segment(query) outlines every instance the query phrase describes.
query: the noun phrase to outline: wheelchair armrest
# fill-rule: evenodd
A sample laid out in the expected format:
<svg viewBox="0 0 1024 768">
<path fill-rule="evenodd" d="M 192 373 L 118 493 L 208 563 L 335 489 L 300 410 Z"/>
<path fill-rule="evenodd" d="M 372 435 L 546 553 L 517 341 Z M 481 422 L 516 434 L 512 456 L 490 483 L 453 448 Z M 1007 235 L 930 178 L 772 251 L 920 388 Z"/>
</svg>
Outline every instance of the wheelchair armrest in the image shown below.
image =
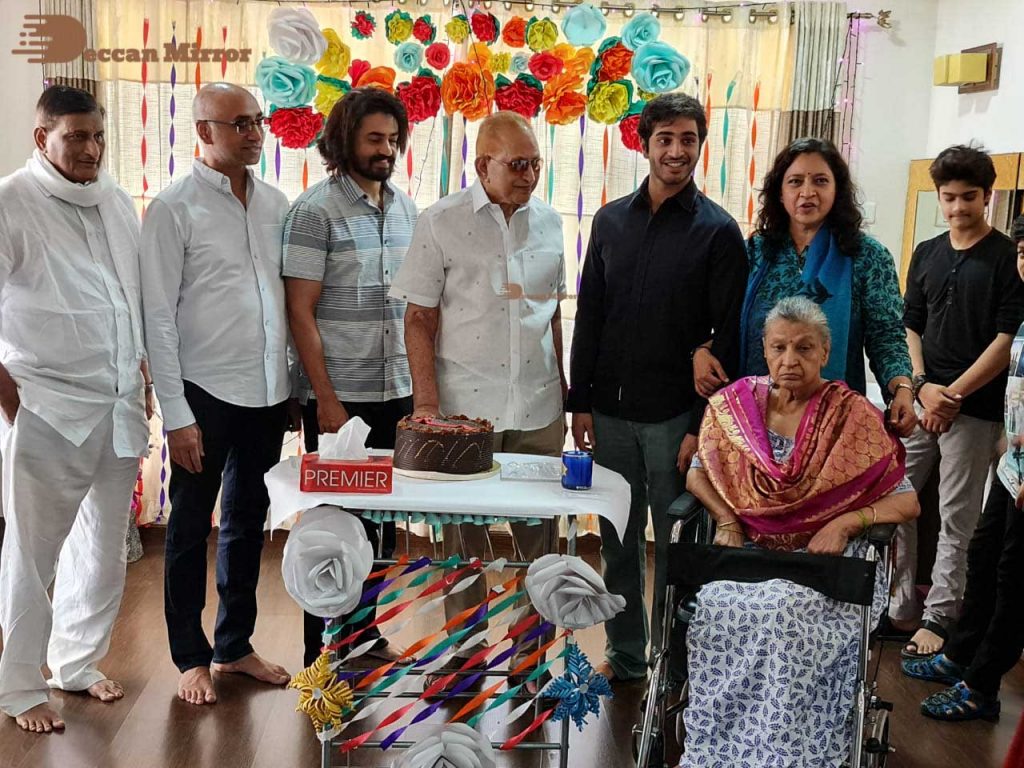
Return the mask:
<svg viewBox="0 0 1024 768">
<path fill-rule="evenodd" d="M 684 492 L 668 507 L 667 512 L 669 516 L 675 520 L 681 520 L 684 526 L 691 523 L 703 512 L 704 508 L 701 502 L 695 496 L 688 492 Z"/>
<path fill-rule="evenodd" d="M 874 525 L 868 530 L 867 539 L 871 544 L 878 546 L 887 546 L 891 545 L 897 529 L 897 525 L 892 523 L 879 523 Z"/>
</svg>

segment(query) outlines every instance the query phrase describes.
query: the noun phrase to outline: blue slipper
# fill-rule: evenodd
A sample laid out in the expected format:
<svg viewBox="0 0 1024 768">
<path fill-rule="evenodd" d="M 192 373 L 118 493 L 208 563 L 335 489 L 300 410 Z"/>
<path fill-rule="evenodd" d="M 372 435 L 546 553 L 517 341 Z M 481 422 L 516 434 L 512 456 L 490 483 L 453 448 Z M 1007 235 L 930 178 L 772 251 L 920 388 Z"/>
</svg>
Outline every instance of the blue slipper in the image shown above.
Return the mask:
<svg viewBox="0 0 1024 768">
<path fill-rule="evenodd" d="M 962 680 L 963 669 L 959 665 L 948 659 L 944 654 L 940 653 L 934 656 L 918 659 L 902 659 L 901 668 L 904 675 L 912 678 L 949 685 L 954 685 Z"/>
<path fill-rule="evenodd" d="M 961 681 L 951 687 L 932 695 L 923 701 L 920 708 L 923 715 L 940 721 L 958 722 L 979 719 L 994 722 L 999 719 L 1001 706 L 998 699 L 991 698 L 969 688 Z"/>
</svg>

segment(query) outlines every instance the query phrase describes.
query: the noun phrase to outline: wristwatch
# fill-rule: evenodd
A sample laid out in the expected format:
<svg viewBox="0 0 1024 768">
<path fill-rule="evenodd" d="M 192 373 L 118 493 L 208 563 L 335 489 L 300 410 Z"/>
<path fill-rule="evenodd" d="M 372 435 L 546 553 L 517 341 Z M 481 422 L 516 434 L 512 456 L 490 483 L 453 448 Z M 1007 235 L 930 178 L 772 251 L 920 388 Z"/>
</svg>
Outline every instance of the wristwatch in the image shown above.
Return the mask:
<svg viewBox="0 0 1024 768">
<path fill-rule="evenodd" d="M 920 398 L 919 400 L 920 391 L 927 381 L 926 374 L 921 373 L 913 376 L 912 380 L 914 400 L 920 404 Z"/>
</svg>

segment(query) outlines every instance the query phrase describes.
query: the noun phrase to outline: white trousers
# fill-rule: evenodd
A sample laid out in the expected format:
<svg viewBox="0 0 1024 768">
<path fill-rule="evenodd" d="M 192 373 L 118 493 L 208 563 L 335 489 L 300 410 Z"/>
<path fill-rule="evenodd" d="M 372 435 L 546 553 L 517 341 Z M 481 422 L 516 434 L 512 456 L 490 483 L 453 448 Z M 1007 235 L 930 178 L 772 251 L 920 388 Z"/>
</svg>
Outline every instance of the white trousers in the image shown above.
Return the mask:
<svg viewBox="0 0 1024 768">
<path fill-rule="evenodd" d="M 83 690 L 106 677 L 95 666 L 106 655 L 124 587 L 126 559 L 125 537 L 132 491 L 137 477 L 138 458 L 117 458 L 113 446 L 113 421 L 110 413 L 77 448 L 39 417 L 21 407 L 12 427 L 0 418 L 0 449 L 3 459 L 3 504 L 7 524 L 0 560 L 0 623 L 4 644 L 0 659 L 0 710 L 13 717 L 48 700 L 48 685 L 66 690 Z M 46 682 L 40 669 L 45 661 L 53 677 Z M 52 582 L 54 586 L 52 607 L 46 591 Z"/>
</svg>

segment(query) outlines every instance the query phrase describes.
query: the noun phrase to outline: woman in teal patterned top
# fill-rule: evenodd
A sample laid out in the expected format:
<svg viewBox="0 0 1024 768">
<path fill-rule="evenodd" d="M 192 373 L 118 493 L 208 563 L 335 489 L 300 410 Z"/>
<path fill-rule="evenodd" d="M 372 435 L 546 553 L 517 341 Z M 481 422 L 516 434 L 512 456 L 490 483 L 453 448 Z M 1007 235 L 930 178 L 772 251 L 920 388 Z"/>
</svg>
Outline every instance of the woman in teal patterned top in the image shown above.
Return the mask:
<svg viewBox="0 0 1024 768">
<path fill-rule="evenodd" d="M 756 232 L 748 241 L 750 276 L 743 308 L 740 371 L 743 376 L 768 374 L 760 340 L 766 313 L 784 296 L 805 295 L 820 305 L 828 318 L 833 340 L 831 356 L 823 374 L 825 378 L 845 380 L 851 388 L 863 394 L 866 389 L 864 355 L 890 400 L 890 421 L 900 436 L 908 436 L 916 426 L 910 360 L 903 321 L 903 305 L 893 259 L 885 247 L 861 231 L 862 218 L 856 203 L 856 192 L 847 164 L 831 142 L 818 139 L 798 139 L 779 154 L 764 180 Z M 721 365 L 705 346 L 694 349 L 694 376 L 696 389 L 705 397 L 728 381 Z"/>
</svg>

